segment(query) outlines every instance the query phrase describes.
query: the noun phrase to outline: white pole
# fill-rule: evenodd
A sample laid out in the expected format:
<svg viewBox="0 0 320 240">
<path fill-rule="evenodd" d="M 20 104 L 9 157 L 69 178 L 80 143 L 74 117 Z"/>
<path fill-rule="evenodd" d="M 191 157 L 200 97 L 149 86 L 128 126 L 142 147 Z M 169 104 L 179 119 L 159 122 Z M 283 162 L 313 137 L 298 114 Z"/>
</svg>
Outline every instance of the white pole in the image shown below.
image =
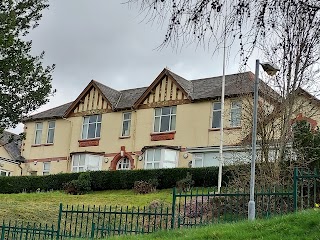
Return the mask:
<svg viewBox="0 0 320 240">
<path fill-rule="evenodd" d="M 258 59 L 256 60 L 255 75 L 254 96 L 253 117 L 252 141 L 252 152 L 251 167 L 250 188 L 250 200 L 248 204 L 248 219 L 250 220 L 254 220 L 255 218 L 255 202 L 254 198 L 255 178 L 255 171 L 256 151 L 256 147 L 257 129 L 257 125 L 258 105 L 258 99 L 259 79 L 259 66 L 260 64 Z"/>
<path fill-rule="evenodd" d="M 221 86 L 222 84 L 221 99 L 221 112 L 220 131 L 220 147 L 219 151 L 220 155 L 219 167 L 218 180 L 218 192 L 219 194 L 221 190 L 222 180 L 222 169 L 224 161 L 223 154 L 224 133 L 224 110 L 225 90 L 225 75 L 226 55 L 226 18 L 225 16 L 224 27 L 224 37 L 223 56 L 223 70 L 222 81 Z"/>
</svg>

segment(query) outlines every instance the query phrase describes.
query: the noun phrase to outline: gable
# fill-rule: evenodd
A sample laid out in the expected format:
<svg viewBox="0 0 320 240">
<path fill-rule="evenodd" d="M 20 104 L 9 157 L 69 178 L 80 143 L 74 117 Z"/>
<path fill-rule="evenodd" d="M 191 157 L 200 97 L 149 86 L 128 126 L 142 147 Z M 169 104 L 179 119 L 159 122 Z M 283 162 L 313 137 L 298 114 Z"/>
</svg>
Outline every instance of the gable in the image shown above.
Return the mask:
<svg viewBox="0 0 320 240">
<path fill-rule="evenodd" d="M 174 82 L 172 78 L 168 76 L 164 76 L 158 84 L 154 86 L 146 97 L 141 106 L 150 107 L 156 107 L 164 105 L 171 105 L 180 104 L 186 101 L 182 101 L 184 100 L 188 100 L 187 96 L 183 93 L 179 87 Z"/>
<path fill-rule="evenodd" d="M 112 111 L 112 107 L 110 103 L 97 87 L 91 82 L 87 87 L 74 102 L 69 108 L 66 112 L 66 116 L 80 116 L 104 113 Z"/>
<path fill-rule="evenodd" d="M 177 105 L 191 102 L 186 92 L 169 73 L 168 75 L 166 68 L 148 88 L 145 92 L 137 101 L 135 105 L 136 108 L 151 108 L 164 106 Z"/>
</svg>

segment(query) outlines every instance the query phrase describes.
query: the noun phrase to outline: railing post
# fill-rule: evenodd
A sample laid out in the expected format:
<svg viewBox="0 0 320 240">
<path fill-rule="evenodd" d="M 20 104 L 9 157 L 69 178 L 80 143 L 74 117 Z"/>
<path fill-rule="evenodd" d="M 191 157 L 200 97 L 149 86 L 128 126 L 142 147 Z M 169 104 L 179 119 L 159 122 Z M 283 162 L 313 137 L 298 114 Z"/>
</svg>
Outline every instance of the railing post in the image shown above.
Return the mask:
<svg viewBox="0 0 320 240">
<path fill-rule="evenodd" d="M 0 240 L 4 240 L 5 238 L 5 224 L 3 221 L 1 233 L 1 237 Z"/>
<path fill-rule="evenodd" d="M 175 213 L 176 197 L 176 189 L 174 186 L 173 191 L 173 192 L 172 196 L 173 194 L 172 205 L 172 214 L 171 225 L 171 229 L 174 229 L 175 221 Z"/>
<path fill-rule="evenodd" d="M 297 202 L 298 194 L 298 170 L 295 166 L 294 171 L 294 176 L 293 191 L 293 196 L 294 212 L 296 212 L 298 208 L 298 200 Z"/>
<path fill-rule="evenodd" d="M 57 225 L 57 235 L 56 239 L 59 240 L 60 238 L 61 223 L 62 213 L 62 203 L 60 203 L 59 208 L 58 222 Z"/>
<path fill-rule="evenodd" d="M 94 239 L 95 225 L 94 221 L 93 223 L 92 221 L 91 236 L 90 234 L 91 239 Z M 119 229 L 120 229 L 120 228 L 119 227 Z"/>
</svg>

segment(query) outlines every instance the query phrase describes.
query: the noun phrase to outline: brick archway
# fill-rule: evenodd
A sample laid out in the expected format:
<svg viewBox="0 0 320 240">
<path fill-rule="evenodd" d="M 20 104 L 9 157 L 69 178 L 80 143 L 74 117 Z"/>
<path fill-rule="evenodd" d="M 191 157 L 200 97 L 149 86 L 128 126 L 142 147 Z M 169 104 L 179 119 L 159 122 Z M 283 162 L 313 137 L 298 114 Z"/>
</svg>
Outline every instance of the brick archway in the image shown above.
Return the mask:
<svg viewBox="0 0 320 240">
<path fill-rule="evenodd" d="M 315 129 L 317 125 L 317 121 L 313 119 L 303 116 L 303 114 L 301 113 L 299 113 L 296 118 L 292 119 L 290 124 L 292 125 L 293 124 L 296 122 L 301 121 L 305 121 L 309 123 L 311 127 L 311 130 L 314 130 Z"/>
<path fill-rule="evenodd" d="M 122 157 L 120 153 L 119 153 L 115 156 L 111 162 L 110 167 L 109 169 L 112 170 L 116 170 L 117 164 L 119 160 L 125 157 L 128 159 L 129 159 L 130 163 L 131 170 L 134 169 L 135 165 L 134 167 L 134 160 L 131 155 L 126 152 L 124 152 Z"/>
</svg>

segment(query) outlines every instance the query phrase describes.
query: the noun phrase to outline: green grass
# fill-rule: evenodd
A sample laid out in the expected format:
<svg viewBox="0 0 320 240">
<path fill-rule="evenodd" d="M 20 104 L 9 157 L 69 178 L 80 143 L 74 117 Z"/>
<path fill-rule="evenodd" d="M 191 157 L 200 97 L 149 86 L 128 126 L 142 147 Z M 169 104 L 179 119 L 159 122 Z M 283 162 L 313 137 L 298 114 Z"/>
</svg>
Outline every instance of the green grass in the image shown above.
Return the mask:
<svg viewBox="0 0 320 240">
<path fill-rule="evenodd" d="M 69 195 L 59 191 L 44 193 L 31 193 L 9 194 L 0 194 L 0 223 L 2 220 L 27 221 L 39 223 L 46 223 L 50 224 L 57 221 L 59 208 L 59 203 L 74 205 L 91 205 L 124 206 L 147 206 L 154 200 L 158 200 L 164 204 L 171 206 L 172 198 L 171 189 L 166 190 L 162 190 L 152 193 L 144 195 L 135 194 L 132 190 L 118 190 L 110 191 L 94 192 L 82 195 Z"/>
<path fill-rule="evenodd" d="M 169 240 L 173 239 L 180 240 L 194 240 L 201 239 L 206 240 L 210 239 L 223 240 L 249 240 L 253 239 L 274 240 L 313 240 L 320 239 L 320 211 L 310 210 L 299 213 L 287 215 L 287 216 L 273 218 L 268 220 L 259 220 L 252 222 L 245 221 L 229 224 L 221 224 L 195 228 L 170 231 L 162 231 L 147 235 L 132 236 L 112 237 L 107 239 L 132 240 L 130 239 L 153 240 Z"/>
</svg>

